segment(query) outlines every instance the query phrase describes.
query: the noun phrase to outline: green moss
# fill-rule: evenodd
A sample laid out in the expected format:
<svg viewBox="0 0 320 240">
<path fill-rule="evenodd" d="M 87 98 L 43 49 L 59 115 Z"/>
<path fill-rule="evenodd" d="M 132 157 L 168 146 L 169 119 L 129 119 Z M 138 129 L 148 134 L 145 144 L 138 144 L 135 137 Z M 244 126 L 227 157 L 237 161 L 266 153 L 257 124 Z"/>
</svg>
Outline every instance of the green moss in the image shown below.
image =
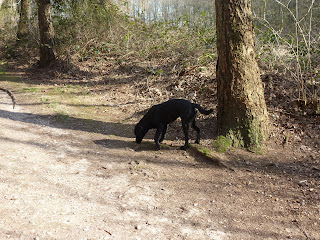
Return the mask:
<svg viewBox="0 0 320 240">
<path fill-rule="evenodd" d="M 259 133 L 257 128 L 253 125 L 252 126 L 252 127 L 248 129 L 248 136 L 249 140 L 248 147 L 247 145 L 248 150 L 252 151 L 252 150 L 260 148 L 260 145 L 262 141 L 262 137 L 260 133 Z"/>
<path fill-rule="evenodd" d="M 235 131 L 233 130 L 228 130 L 230 131 L 226 134 L 226 138 L 230 140 L 230 145 L 234 146 L 235 147 L 240 148 L 244 147 L 245 143 L 244 138 L 243 140 L 243 136 L 240 130 Z"/>
<path fill-rule="evenodd" d="M 253 152 L 261 152 L 261 148 L 263 144 L 267 137 L 267 132 L 266 134 L 267 129 L 260 126 L 262 124 L 260 120 L 255 117 L 250 116 L 245 119 L 245 124 L 241 124 L 241 126 L 233 127 L 235 128 L 230 128 L 225 135 L 231 142 L 231 145 L 237 148 L 245 148 L 250 151 Z"/>
<path fill-rule="evenodd" d="M 248 146 L 246 146 L 249 151 L 256 152 L 258 153 L 262 151 L 261 148 L 263 143 L 266 139 L 266 135 L 268 135 L 263 131 L 265 131 L 259 124 L 258 122 L 253 120 L 253 121 L 250 122 L 248 129 L 248 136 L 249 140 L 248 142 Z"/>
<path fill-rule="evenodd" d="M 196 149 L 201 153 L 207 156 L 209 156 L 211 153 L 212 152 L 208 149 L 202 146 L 197 146 Z"/>
<path fill-rule="evenodd" d="M 232 139 L 231 139 L 228 137 L 220 135 L 221 136 L 219 136 L 214 140 L 213 144 L 212 144 L 216 151 L 222 153 L 226 152 L 232 144 Z"/>
</svg>

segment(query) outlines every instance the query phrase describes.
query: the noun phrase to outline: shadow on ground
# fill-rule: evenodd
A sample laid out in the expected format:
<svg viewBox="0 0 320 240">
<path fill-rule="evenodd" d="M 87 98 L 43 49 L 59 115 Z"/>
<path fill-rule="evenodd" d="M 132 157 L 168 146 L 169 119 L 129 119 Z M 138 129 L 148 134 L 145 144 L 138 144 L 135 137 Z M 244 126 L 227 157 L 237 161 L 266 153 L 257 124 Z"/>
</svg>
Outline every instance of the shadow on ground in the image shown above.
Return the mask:
<svg viewBox="0 0 320 240">
<path fill-rule="evenodd" d="M 109 135 L 113 135 L 123 137 L 134 138 L 133 129 L 133 125 L 129 124 L 118 123 L 97 121 L 97 120 L 77 118 L 63 115 L 44 115 L 28 113 L 18 112 L 13 112 L 4 110 L 0 110 L 0 117 L 3 118 L 9 119 L 14 121 L 18 121 L 37 125 L 46 126 L 63 129 L 77 130 L 95 133 L 99 133 Z"/>
</svg>

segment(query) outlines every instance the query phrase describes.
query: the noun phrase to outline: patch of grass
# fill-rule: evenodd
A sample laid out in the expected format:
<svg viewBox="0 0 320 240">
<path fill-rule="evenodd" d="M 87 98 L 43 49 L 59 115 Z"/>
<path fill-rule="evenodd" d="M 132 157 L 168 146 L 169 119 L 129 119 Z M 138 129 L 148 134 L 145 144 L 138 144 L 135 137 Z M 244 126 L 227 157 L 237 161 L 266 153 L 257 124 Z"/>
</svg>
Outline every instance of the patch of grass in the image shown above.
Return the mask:
<svg viewBox="0 0 320 240">
<path fill-rule="evenodd" d="M 257 149 L 256 149 L 255 153 L 260 154 L 258 155 L 263 155 L 264 153 L 263 149 L 261 147 Z"/>
<path fill-rule="evenodd" d="M 220 135 L 222 136 L 219 136 L 214 140 L 212 144 L 216 151 L 222 153 L 226 152 L 232 144 L 232 141 L 228 138 L 224 136 Z"/>
<path fill-rule="evenodd" d="M 56 92 L 60 94 L 61 93 L 71 94 L 75 94 L 80 92 L 82 90 L 80 86 L 76 86 L 69 84 L 67 85 L 62 87 L 58 87 L 54 89 L 55 91 Z M 85 94 L 87 94 L 86 92 Z"/>
<path fill-rule="evenodd" d="M 64 122 L 63 123 L 68 121 L 69 119 L 70 121 L 70 116 L 66 113 L 58 113 L 55 115 L 55 119 L 60 122 Z"/>
<path fill-rule="evenodd" d="M 6 75 L 5 68 L 0 65 L 0 76 L 3 75 L 1 76 Z"/>
<path fill-rule="evenodd" d="M 49 104 L 49 107 L 54 108 L 56 108 L 58 104 L 57 102 L 53 102 Z"/>
<path fill-rule="evenodd" d="M 137 164 L 137 166 L 136 164 L 133 168 L 133 170 L 140 171 L 141 171 L 147 167 L 143 166 Z"/>
<path fill-rule="evenodd" d="M 37 88 L 31 88 L 33 87 L 29 88 L 28 87 L 21 89 L 26 92 L 37 92 L 40 90 Z"/>
<path fill-rule="evenodd" d="M 64 93 L 67 91 L 63 88 L 65 87 L 58 87 L 60 88 L 56 88 L 55 91 L 59 93 Z"/>
</svg>

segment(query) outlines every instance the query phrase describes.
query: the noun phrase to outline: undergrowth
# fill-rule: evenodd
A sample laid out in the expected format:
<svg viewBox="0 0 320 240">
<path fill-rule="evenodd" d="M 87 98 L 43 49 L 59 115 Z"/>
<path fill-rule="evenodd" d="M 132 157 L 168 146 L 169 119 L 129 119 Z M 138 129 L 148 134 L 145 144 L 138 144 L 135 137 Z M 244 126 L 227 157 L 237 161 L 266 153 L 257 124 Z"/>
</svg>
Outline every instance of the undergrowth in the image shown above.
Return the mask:
<svg viewBox="0 0 320 240">
<path fill-rule="evenodd" d="M 135 19 L 121 10 L 109 0 L 91 0 L 75 1 L 71 0 L 63 1 L 56 0 L 51 2 L 53 21 L 55 32 L 55 46 L 56 56 L 64 66 L 58 67 L 66 72 L 81 72 L 76 66 L 81 62 L 90 63 L 89 72 L 102 69 L 104 65 L 115 63 L 119 65 L 130 62 L 147 62 L 146 71 L 150 72 L 150 79 L 162 80 L 165 75 L 170 71 L 180 77 L 194 66 L 197 68 L 197 73 L 207 72 L 207 75 L 216 75 L 213 66 L 217 58 L 216 47 L 216 32 L 214 24 L 206 25 L 205 21 L 215 13 L 201 12 L 197 23 L 191 22 L 190 13 L 166 20 L 162 20 L 145 22 L 140 19 Z M 294 34 L 293 23 L 294 17 L 288 14 L 289 7 L 275 5 L 271 9 L 265 8 L 258 2 L 254 2 L 253 7 L 255 14 L 255 27 L 257 39 L 257 51 L 261 68 L 263 73 L 273 72 L 294 80 L 295 84 L 292 88 L 293 98 L 298 99 L 301 104 L 314 103 L 318 104 L 320 92 L 320 75 L 319 58 L 320 54 L 319 33 L 312 23 L 319 23 L 319 17 L 311 14 L 311 10 L 319 10 L 319 3 L 303 9 L 305 11 L 309 9 L 304 18 L 296 23 L 301 25 L 301 32 Z M 0 11 L 0 58 L 13 58 L 30 63 L 35 63 L 38 58 L 38 26 L 36 5 L 32 5 L 29 23 L 29 40 L 22 45 L 16 43 L 17 20 L 19 16 L 17 8 L 11 6 L 4 8 L 4 3 Z M 191 77 L 184 83 L 178 82 L 177 91 L 183 91 L 182 84 L 191 85 L 200 80 Z M 280 16 L 268 15 L 274 14 L 280 10 L 285 14 Z M 153 91 L 148 84 L 147 93 Z M 271 80 L 268 87 L 273 88 Z M 156 65 L 164 66 L 159 70 Z M 285 22 L 290 22 L 286 28 Z"/>
<path fill-rule="evenodd" d="M 154 22 L 146 23 L 138 19 L 132 19 L 125 13 L 119 10 L 116 5 L 107 0 L 103 1 L 94 0 L 90 1 L 52 1 L 53 22 L 55 33 L 55 50 L 59 59 L 65 60 L 65 63 L 71 62 L 94 61 L 99 62 L 114 57 L 118 59 L 119 63 L 133 57 L 136 59 L 149 60 L 164 58 L 186 65 L 205 65 L 213 61 L 216 57 L 215 45 L 216 45 L 215 28 L 208 28 L 201 25 L 190 27 L 189 18 L 183 16 L 178 20 L 166 21 L 166 20 Z M 15 41 L 15 35 L 11 33 L 16 31 L 16 24 L 12 23 L 6 28 L 6 32 L 2 32 L 0 39 L 3 57 L 11 58 L 22 57 L 22 55 L 32 56 L 36 57 L 38 53 L 37 28 L 37 8 L 32 8 L 31 18 L 29 24 L 30 35 L 29 42 L 24 46 L 17 45 Z M 207 17 L 204 13 L 200 22 Z"/>
</svg>

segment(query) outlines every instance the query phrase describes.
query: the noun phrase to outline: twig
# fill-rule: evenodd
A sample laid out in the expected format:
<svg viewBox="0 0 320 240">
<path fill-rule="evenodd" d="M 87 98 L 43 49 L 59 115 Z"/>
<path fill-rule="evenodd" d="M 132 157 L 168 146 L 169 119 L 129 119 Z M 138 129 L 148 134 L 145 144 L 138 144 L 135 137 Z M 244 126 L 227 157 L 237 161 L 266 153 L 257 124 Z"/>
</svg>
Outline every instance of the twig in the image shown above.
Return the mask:
<svg viewBox="0 0 320 240">
<path fill-rule="evenodd" d="M 3 88 L 0 88 L 0 90 L 6 92 L 11 98 L 13 105 L 13 110 L 15 108 L 16 102 L 14 97 L 12 93 L 12 92 L 7 89 Z"/>
</svg>

